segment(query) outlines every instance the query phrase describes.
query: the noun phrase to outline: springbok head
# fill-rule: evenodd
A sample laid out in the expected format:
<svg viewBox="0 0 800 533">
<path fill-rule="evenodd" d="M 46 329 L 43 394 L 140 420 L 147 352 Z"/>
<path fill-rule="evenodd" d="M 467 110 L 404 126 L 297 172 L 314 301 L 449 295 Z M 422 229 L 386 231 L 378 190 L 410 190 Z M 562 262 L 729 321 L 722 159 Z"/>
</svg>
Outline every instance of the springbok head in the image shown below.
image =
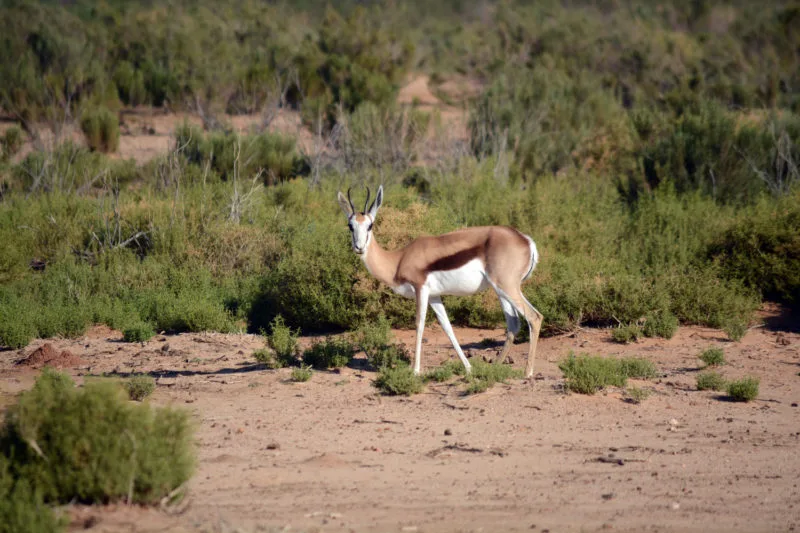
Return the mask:
<svg viewBox="0 0 800 533">
<path fill-rule="evenodd" d="M 353 250 L 360 255 L 365 253 L 372 237 L 372 230 L 376 217 L 377 211 L 381 207 L 383 198 L 383 188 L 380 186 L 373 203 L 369 206 L 370 195 L 370 191 L 367 186 L 367 195 L 363 212 L 357 213 L 351 198 L 351 190 L 349 187 L 346 199 L 342 192 L 338 192 L 338 202 L 348 220 L 348 226 L 351 233 Z"/>
</svg>

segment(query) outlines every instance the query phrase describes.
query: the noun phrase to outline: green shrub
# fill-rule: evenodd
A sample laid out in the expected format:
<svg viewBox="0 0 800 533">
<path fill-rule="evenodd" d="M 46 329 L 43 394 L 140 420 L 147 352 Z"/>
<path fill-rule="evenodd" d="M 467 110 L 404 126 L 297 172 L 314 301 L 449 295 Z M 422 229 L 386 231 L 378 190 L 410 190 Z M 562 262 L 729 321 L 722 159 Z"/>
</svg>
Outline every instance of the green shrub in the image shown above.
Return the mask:
<svg viewBox="0 0 800 533">
<path fill-rule="evenodd" d="M 427 382 L 431 381 L 439 383 L 448 381 L 450 379 L 455 375 L 453 370 L 450 365 L 444 364 L 428 371 L 423 377 L 423 381 Z"/>
<path fill-rule="evenodd" d="M 0 138 L 0 161 L 8 160 L 18 153 L 22 147 L 23 141 L 23 134 L 21 129 L 17 126 L 11 126 Z"/>
<path fill-rule="evenodd" d="M 735 401 L 749 402 L 757 398 L 759 391 L 760 379 L 752 377 L 747 377 L 742 379 L 729 382 L 726 386 L 728 396 Z"/>
<path fill-rule="evenodd" d="M 190 476 L 194 464 L 191 426 L 187 412 L 164 408 L 152 408 L 146 404 L 131 404 L 124 398 L 118 385 L 107 381 L 91 382 L 77 390 L 67 376 L 46 369 L 38 379 L 33 389 L 21 395 L 17 404 L 8 410 L 0 438 L 0 453 L 10 460 L 9 472 L 15 480 L 26 480 L 47 502 L 58 503 L 78 502 L 87 503 L 126 500 L 139 503 L 154 503 L 184 483 Z"/>
<path fill-rule="evenodd" d="M 312 376 L 313 372 L 310 366 L 302 366 L 293 369 L 291 375 L 291 381 L 296 382 L 306 382 L 310 380 Z"/>
<path fill-rule="evenodd" d="M 403 347 L 392 342 L 391 324 L 382 312 L 375 321 L 364 322 L 356 331 L 354 335 L 355 342 L 365 353 L 370 366 L 375 369 L 379 369 L 388 366 L 392 367 L 409 361 L 409 356 Z"/>
<path fill-rule="evenodd" d="M 64 530 L 67 523 L 66 517 L 59 517 L 44 503 L 41 493 L 33 489 L 27 479 L 15 479 L 10 470 L 10 460 L 5 456 L 0 454 L 0 533 L 17 533 L 21 532 L 40 533 L 56 533 Z"/>
<path fill-rule="evenodd" d="M 468 394 L 483 392 L 499 382 L 505 383 L 507 379 L 519 379 L 523 377 L 523 371 L 514 368 L 510 365 L 497 363 L 487 363 L 480 359 L 472 358 L 470 362 L 472 366 L 472 371 L 467 377 L 468 384 L 465 392 Z"/>
<path fill-rule="evenodd" d="M 296 361 L 298 350 L 298 338 L 300 333 L 299 329 L 294 331 L 286 325 L 281 315 L 275 317 L 270 325 L 270 332 L 267 336 L 267 344 L 274 350 L 275 354 L 276 362 L 280 367 L 293 365 Z"/>
<path fill-rule="evenodd" d="M 119 121 L 115 113 L 104 107 L 87 107 L 84 111 L 81 117 L 80 126 L 86 138 L 88 146 L 94 151 L 98 151 L 108 153 L 115 152 L 119 144 Z"/>
<path fill-rule="evenodd" d="M 156 388 L 154 377 L 143 374 L 139 375 L 135 375 L 123 382 L 123 386 L 127 392 L 130 399 L 136 401 L 141 401 L 150 395 Z"/>
<path fill-rule="evenodd" d="M 643 331 L 641 327 L 635 324 L 630 324 L 617 327 L 612 330 L 612 339 L 616 342 L 626 344 L 637 341 L 643 335 Z"/>
<path fill-rule="evenodd" d="M 625 387 L 628 378 L 653 378 L 657 373 L 654 364 L 648 360 L 637 358 L 628 358 L 618 359 L 597 357 L 585 355 L 577 356 L 571 353 L 568 357 L 560 362 L 559 366 L 567 381 L 566 385 L 569 390 L 585 394 L 592 394 L 608 386 Z"/>
<path fill-rule="evenodd" d="M 423 380 L 418 376 L 414 374 L 412 368 L 406 365 L 400 365 L 396 367 L 384 367 L 380 369 L 373 385 L 380 390 L 383 394 L 390 395 L 404 395 L 409 396 L 421 392 L 424 388 Z"/>
<path fill-rule="evenodd" d="M 678 330 L 679 322 L 678 318 L 670 312 L 666 311 L 656 313 L 652 314 L 647 317 L 642 331 L 646 337 L 660 337 L 666 339 L 671 339 Z"/>
<path fill-rule="evenodd" d="M 629 378 L 638 379 L 649 379 L 657 376 L 658 372 L 654 363 L 648 359 L 632 357 L 626 357 L 618 360 L 617 361 L 619 372 Z"/>
<path fill-rule="evenodd" d="M 707 366 L 717 366 L 725 364 L 725 360 L 724 353 L 723 349 L 719 348 L 708 348 L 701 353 L 698 357 Z"/>
<path fill-rule="evenodd" d="M 123 338 L 124 342 L 145 342 L 151 339 L 155 334 L 155 332 L 149 324 L 143 323 L 139 323 L 125 328 L 123 332 Z"/>
<path fill-rule="evenodd" d="M 628 387 L 625 391 L 625 399 L 630 403 L 637 404 L 637 405 L 641 403 L 648 398 L 651 394 L 651 390 L 635 387 Z"/>
<path fill-rule="evenodd" d="M 723 390 L 726 386 L 726 381 L 719 373 L 711 371 L 707 371 L 699 374 L 698 373 L 696 386 L 698 390 L 711 390 L 718 391 Z"/>
<path fill-rule="evenodd" d="M 710 244 L 707 253 L 709 259 L 720 263 L 723 275 L 729 278 L 743 281 L 748 286 L 757 288 L 766 298 L 793 306 L 800 304 L 800 205 L 800 196 L 796 193 L 778 202 L 762 202 L 754 212 L 725 231 Z"/>
<path fill-rule="evenodd" d="M 346 366 L 350 361 L 356 352 L 356 348 L 348 340 L 341 338 L 329 338 L 322 342 L 315 342 L 312 347 L 304 351 L 303 356 L 303 362 L 308 365 L 314 368 L 323 370 L 333 368 L 340 368 Z"/>
<path fill-rule="evenodd" d="M 266 348 L 262 348 L 254 351 L 252 355 L 257 362 L 263 365 L 268 369 L 273 369 L 282 368 L 285 366 L 275 355 L 271 350 Z"/>
</svg>

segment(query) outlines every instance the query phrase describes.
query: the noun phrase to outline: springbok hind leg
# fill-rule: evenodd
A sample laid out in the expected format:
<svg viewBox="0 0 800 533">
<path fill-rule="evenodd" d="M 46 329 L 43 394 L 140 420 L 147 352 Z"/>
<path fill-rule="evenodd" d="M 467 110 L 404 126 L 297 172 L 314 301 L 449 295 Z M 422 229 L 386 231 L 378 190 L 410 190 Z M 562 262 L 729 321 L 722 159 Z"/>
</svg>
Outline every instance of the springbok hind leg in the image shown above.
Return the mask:
<svg viewBox="0 0 800 533">
<path fill-rule="evenodd" d="M 528 301 L 520 290 L 519 297 L 523 305 L 522 308 L 525 317 L 529 325 L 530 339 L 530 344 L 529 353 L 526 366 L 525 377 L 530 378 L 534 373 L 535 356 L 538 340 L 543 319 L 543 315 Z"/>
<path fill-rule="evenodd" d="M 500 364 L 504 363 L 513 344 L 514 339 L 517 333 L 519 332 L 521 325 L 519 317 L 513 303 L 504 297 L 498 294 L 501 306 L 506 319 L 507 327 L 505 343 L 497 360 Z"/>
</svg>

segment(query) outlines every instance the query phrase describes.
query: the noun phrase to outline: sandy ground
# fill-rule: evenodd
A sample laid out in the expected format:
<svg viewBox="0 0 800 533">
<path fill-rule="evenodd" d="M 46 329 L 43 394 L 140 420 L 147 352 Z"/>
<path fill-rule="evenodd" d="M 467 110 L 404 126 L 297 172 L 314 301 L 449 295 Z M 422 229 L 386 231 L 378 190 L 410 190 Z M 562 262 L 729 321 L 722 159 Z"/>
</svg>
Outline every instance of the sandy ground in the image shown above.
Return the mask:
<svg viewBox="0 0 800 533">
<path fill-rule="evenodd" d="M 520 531 L 791 531 L 800 526 L 800 333 L 753 327 L 741 343 L 727 342 L 721 331 L 685 326 L 672 340 L 648 339 L 625 347 L 611 342 L 608 330 L 589 330 L 541 340 L 535 381 L 513 380 L 479 395 L 465 396 L 460 381 L 428 386 L 425 393 L 408 398 L 379 396 L 371 383 L 375 376 L 360 358 L 340 372 L 316 372 L 308 383 L 290 383 L 288 369 L 265 370 L 255 364 L 250 354 L 264 343 L 258 336 L 213 334 L 161 335 L 144 344 L 122 343 L 120 333 L 98 326 L 81 339 L 49 339 L 56 351 L 67 350 L 83 362 L 67 370 L 80 382 L 85 375 L 148 373 L 158 378 L 152 404 L 185 406 L 194 416 L 199 463 L 182 507 L 171 512 L 126 506 L 69 508 L 73 530 L 113 532 L 353 531 L 357 532 Z M 639 406 L 626 402 L 621 390 L 611 389 L 591 397 L 565 392 L 557 362 L 571 351 L 607 355 L 638 355 L 654 360 L 663 375 L 658 379 L 633 383 L 653 393 Z M 697 353 L 712 345 L 724 348 L 728 363 L 721 371 L 730 378 L 751 374 L 761 378 L 760 398 L 748 404 L 727 402 L 719 393 L 696 391 Z M 30 387 L 39 371 L 16 363 L 45 343 L 37 340 L 24 350 L 0 352 L 0 405 L 7 405 L 16 393 Z M 490 358 L 498 352 L 503 331 L 462 329 L 456 331 L 467 352 Z M 455 355 L 440 328 L 427 328 L 423 365 L 430 367 Z M 523 367 L 526 345 L 517 345 L 512 356 Z M 396 338 L 410 346 L 414 332 L 399 331 Z"/>
</svg>

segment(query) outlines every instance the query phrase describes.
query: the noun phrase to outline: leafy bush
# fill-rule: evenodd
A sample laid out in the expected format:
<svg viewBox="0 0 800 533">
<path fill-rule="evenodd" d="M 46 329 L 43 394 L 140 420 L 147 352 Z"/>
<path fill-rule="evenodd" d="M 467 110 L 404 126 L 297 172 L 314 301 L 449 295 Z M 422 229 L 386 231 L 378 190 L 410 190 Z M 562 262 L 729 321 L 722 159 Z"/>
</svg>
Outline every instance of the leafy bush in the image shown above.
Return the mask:
<svg viewBox="0 0 800 533">
<path fill-rule="evenodd" d="M 373 385 L 380 390 L 383 394 L 390 395 L 404 395 L 409 396 L 421 392 L 424 388 L 423 380 L 418 376 L 413 373 L 413 369 L 409 366 L 405 365 L 399 365 L 395 367 L 384 367 L 380 369 Z"/>
<path fill-rule="evenodd" d="M 752 377 L 747 377 L 742 379 L 729 382 L 726 386 L 728 396 L 735 401 L 749 402 L 757 398 L 759 391 L 760 379 Z"/>
<path fill-rule="evenodd" d="M 23 143 L 23 137 L 22 130 L 17 126 L 13 126 L 7 130 L 0 138 L 0 161 L 8 160 L 19 152 Z"/>
<path fill-rule="evenodd" d="M 642 329 L 643 333 L 646 337 L 660 337 L 666 339 L 671 339 L 678 330 L 679 322 L 678 318 L 669 311 L 661 311 L 653 314 L 647 317 L 644 325 Z"/>
<path fill-rule="evenodd" d="M 571 353 L 568 357 L 560 362 L 559 366 L 567 381 L 566 385 L 569 390 L 585 394 L 592 394 L 608 386 L 625 387 L 628 378 L 651 378 L 656 376 L 657 372 L 654 364 L 649 360 L 638 358 L 627 358 L 619 359 L 596 357 L 586 355 L 576 356 Z"/>
<path fill-rule="evenodd" d="M 423 381 L 427 382 L 431 381 L 439 383 L 445 382 L 452 378 L 455 374 L 452 366 L 448 364 L 444 364 L 428 371 L 423 377 Z"/>
<path fill-rule="evenodd" d="M 726 381 L 719 373 L 711 371 L 706 371 L 697 375 L 696 385 L 698 390 L 711 390 L 718 391 L 723 390 L 726 386 Z"/>
<path fill-rule="evenodd" d="M 503 383 L 508 379 L 516 378 L 518 379 L 523 377 L 523 372 L 507 364 L 493 363 L 487 363 L 479 359 L 474 358 L 470 360 L 472 367 L 472 371 L 467 377 L 468 386 L 465 393 L 469 394 L 483 392 L 499 382 Z"/>
<path fill-rule="evenodd" d="M 653 362 L 647 359 L 632 357 L 626 357 L 618 360 L 617 361 L 619 372 L 629 378 L 638 379 L 649 379 L 657 376 L 657 369 Z"/>
<path fill-rule="evenodd" d="M 708 348 L 701 353 L 698 357 L 707 366 L 717 366 L 725 364 L 725 360 L 724 353 L 723 349 L 719 348 Z"/>
<path fill-rule="evenodd" d="M 136 401 L 140 401 L 152 394 L 156 387 L 154 377 L 143 374 L 139 375 L 135 375 L 123 382 L 123 386 L 127 392 L 130 399 Z"/>
<path fill-rule="evenodd" d="M 8 470 L 13 479 L 30 483 L 35 493 L 40 493 L 46 502 L 65 503 L 74 501 L 86 503 L 125 500 L 140 503 L 156 502 L 186 481 L 193 470 L 192 431 L 187 413 L 167 408 L 154 409 L 145 404 L 130 404 L 122 395 L 118 384 L 107 382 L 92 382 L 77 390 L 68 376 L 45 369 L 33 389 L 20 395 L 18 404 L 8 410 L 0 438 L 0 453 L 10 461 Z"/>
<path fill-rule="evenodd" d="M 292 370 L 291 377 L 291 381 L 296 382 L 306 382 L 310 380 L 312 376 L 313 372 L 310 366 L 301 366 Z"/>
<path fill-rule="evenodd" d="M 723 233 L 708 248 L 708 259 L 720 262 L 725 277 L 741 280 L 749 286 L 757 288 L 768 299 L 794 306 L 800 303 L 800 205 L 800 195 L 795 194 L 778 203 L 762 203 L 755 213 L 746 217 Z"/>
<path fill-rule="evenodd" d="M 267 344 L 274 350 L 277 364 L 281 367 L 290 365 L 295 363 L 298 352 L 298 339 L 300 332 L 299 330 L 292 331 L 292 329 L 286 326 L 282 316 L 278 315 L 273 320 L 270 326 L 270 332 L 267 336 Z"/>
<path fill-rule="evenodd" d="M 123 338 L 124 342 L 146 342 L 155 335 L 155 332 L 150 325 L 144 323 L 140 323 L 127 327 L 123 332 Z"/>
<path fill-rule="evenodd" d="M 80 123 L 81 128 L 86 138 L 88 146 L 94 151 L 98 151 L 108 153 L 117 151 L 119 143 L 119 121 L 116 115 L 108 109 L 104 107 L 90 107 L 85 109 L 82 115 Z"/>
<path fill-rule="evenodd" d="M 612 339 L 616 342 L 626 344 L 637 341 L 643 335 L 643 331 L 641 327 L 635 324 L 630 324 L 617 327 L 612 330 Z"/>
<path fill-rule="evenodd" d="M 329 338 L 322 342 L 316 342 L 308 349 L 303 354 L 303 362 L 317 369 L 341 368 L 348 364 L 356 352 L 356 348 L 348 341 L 342 338 Z"/>
<path fill-rule="evenodd" d="M 57 517 L 54 513 L 44 502 L 40 493 L 33 489 L 29 481 L 24 479 L 14 479 L 10 471 L 10 460 L 5 456 L 0 454 L 0 533 L 16 533 L 20 532 L 41 533 L 53 533 L 65 530 L 66 521 L 63 517 Z"/>
</svg>

